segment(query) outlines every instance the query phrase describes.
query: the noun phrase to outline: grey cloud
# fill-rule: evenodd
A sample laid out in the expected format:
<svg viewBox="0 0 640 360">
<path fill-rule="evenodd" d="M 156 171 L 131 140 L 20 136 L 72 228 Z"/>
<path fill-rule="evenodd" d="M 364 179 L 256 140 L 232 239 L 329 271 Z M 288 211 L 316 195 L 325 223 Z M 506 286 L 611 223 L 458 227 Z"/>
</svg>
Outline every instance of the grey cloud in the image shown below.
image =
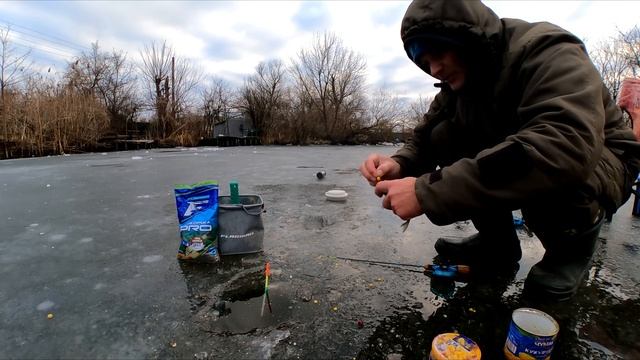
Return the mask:
<svg viewBox="0 0 640 360">
<path fill-rule="evenodd" d="M 406 81 L 402 81 L 394 80 L 396 81 L 378 82 L 372 85 L 374 89 L 381 88 L 386 89 L 392 93 L 401 95 L 406 94 L 412 94 L 417 93 L 422 94 L 426 94 L 439 91 L 432 85 L 436 82 L 425 74 L 425 78 L 419 77 Z"/>
<path fill-rule="evenodd" d="M 575 11 L 566 18 L 570 19 L 581 19 L 583 18 L 587 15 L 589 8 L 593 5 L 589 2 L 585 2 L 583 3 L 579 3 L 577 8 L 574 10 Z"/>
<path fill-rule="evenodd" d="M 189 32 L 196 33 L 203 29 L 195 29 L 194 17 L 205 12 L 213 10 L 221 11 L 237 5 L 233 2 L 227 2 L 217 1 L 215 2 L 61 2 L 26 2 L 22 5 L 28 9 L 29 18 L 15 19 L 15 21 L 25 24 L 37 24 L 38 30 L 47 34 L 73 42 L 77 50 L 89 50 L 91 42 L 98 41 L 102 44 L 101 40 L 107 38 L 114 39 L 130 48 L 134 47 L 140 49 L 151 41 L 163 41 L 149 33 L 148 27 L 150 23 L 160 26 L 169 26 Z M 118 47 L 114 44 L 109 47 Z"/>
<path fill-rule="evenodd" d="M 249 41 L 252 47 L 252 50 L 267 57 L 270 57 L 280 49 L 286 45 L 288 38 L 286 34 L 277 34 L 275 33 L 256 26 L 247 26 L 246 30 L 249 35 Z"/>
<path fill-rule="evenodd" d="M 377 66 L 377 70 L 381 76 L 381 77 L 376 83 L 372 84 L 374 88 L 385 88 L 396 94 L 420 93 L 424 94 L 434 92 L 433 84 L 437 81 L 426 73 L 416 72 L 417 75 L 413 79 L 406 81 L 397 80 L 396 73 L 409 66 L 414 66 L 402 53 L 401 55 L 394 57 L 387 62 Z"/>
<path fill-rule="evenodd" d="M 402 54 L 396 54 L 396 55 L 388 60 L 388 61 L 377 66 L 377 69 L 384 74 L 395 71 L 395 70 L 408 64 L 413 65 L 406 55 Z"/>
<path fill-rule="evenodd" d="M 326 11 L 325 6 L 322 2 L 311 1 L 303 3 L 298 12 L 294 15 L 293 20 L 296 25 L 303 31 L 315 31 L 317 32 L 325 30 L 329 22 L 328 12 Z"/>
<path fill-rule="evenodd" d="M 239 47 L 244 45 L 221 38 L 211 37 L 205 40 L 206 44 L 204 54 L 207 59 L 214 60 L 229 60 L 236 59 L 240 57 L 241 52 Z"/>
<path fill-rule="evenodd" d="M 376 11 L 372 13 L 372 16 L 374 23 L 387 26 L 392 26 L 397 25 L 398 35 L 400 31 L 400 25 L 405 12 L 410 2 L 399 2 L 391 9 L 381 9 Z"/>
<path fill-rule="evenodd" d="M 240 42 L 236 40 L 231 40 L 213 36 L 204 39 L 206 44 L 204 52 L 204 56 L 210 60 L 230 60 L 239 59 L 242 55 L 248 51 L 261 55 L 267 58 L 271 58 L 274 53 L 277 53 L 280 48 L 286 45 L 287 39 L 276 34 L 265 32 L 264 29 L 249 26 L 245 29 L 248 35 L 244 41 Z M 280 59 L 284 61 L 287 59 Z"/>
</svg>

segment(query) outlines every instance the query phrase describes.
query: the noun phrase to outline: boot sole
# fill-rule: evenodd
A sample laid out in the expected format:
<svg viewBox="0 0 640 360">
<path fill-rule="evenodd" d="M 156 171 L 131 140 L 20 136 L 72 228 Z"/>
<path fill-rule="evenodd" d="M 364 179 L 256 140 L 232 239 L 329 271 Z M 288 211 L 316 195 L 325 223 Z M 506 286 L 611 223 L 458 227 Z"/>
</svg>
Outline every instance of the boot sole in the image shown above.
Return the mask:
<svg viewBox="0 0 640 360">
<path fill-rule="evenodd" d="M 521 255 L 512 257 L 506 257 L 502 254 L 496 253 L 487 254 L 482 251 L 474 250 L 476 251 L 469 251 L 474 255 L 463 255 L 458 251 L 449 249 L 450 245 L 439 245 L 437 241 L 434 247 L 439 256 L 451 262 L 466 264 L 491 265 L 499 267 L 507 266 L 511 266 L 518 263 L 521 258 Z"/>
<path fill-rule="evenodd" d="M 561 302 L 569 300 L 574 297 L 583 282 L 584 278 L 577 284 L 574 288 L 566 290 L 559 290 L 546 287 L 538 283 L 530 281 L 529 282 L 528 277 L 524 285 L 523 296 L 535 300 L 545 300 L 550 301 Z"/>
</svg>

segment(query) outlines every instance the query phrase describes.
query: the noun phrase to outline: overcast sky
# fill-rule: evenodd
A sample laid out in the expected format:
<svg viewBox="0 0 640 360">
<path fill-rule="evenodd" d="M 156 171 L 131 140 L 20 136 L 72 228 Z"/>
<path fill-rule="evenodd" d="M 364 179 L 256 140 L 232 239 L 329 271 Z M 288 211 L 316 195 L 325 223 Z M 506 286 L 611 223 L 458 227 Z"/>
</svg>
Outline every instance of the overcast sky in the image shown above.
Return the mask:
<svg viewBox="0 0 640 360">
<path fill-rule="evenodd" d="M 222 1 L 199 2 L 145 1 L 4 1 L 0 2 L 0 28 L 11 26 L 15 44 L 21 52 L 31 48 L 32 59 L 41 67 L 63 72 L 65 63 L 97 41 L 103 50 L 124 50 L 133 61 L 138 61 L 141 49 L 152 41 L 161 42 L 165 40 L 175 49 L 176 55 L 194 60 L 205 73 L 218 76 L 237 86 L 247 74 L 251 74 L 260 61 L 278 58 L 288 64 L 300 49 L 308 47 L 315 33 L 331 31 L 341 38 L 345 46 L 363 55 L 367 62 L 368 81 L 372 89 L 384 88 L 402 96 L 430 96 L 433 92 L 433 80 L 410 62 L 404 53 L 399 35 L 400 24 L 409 1 Z M 640 1 L 500 1 L 483 1 L 501 17 L 519 18 L 529 21 L 549 21 L 573 32 L 591 46 L 616 34 L 619 29 L 625 31 L 640 23 Z"/>
</svg>

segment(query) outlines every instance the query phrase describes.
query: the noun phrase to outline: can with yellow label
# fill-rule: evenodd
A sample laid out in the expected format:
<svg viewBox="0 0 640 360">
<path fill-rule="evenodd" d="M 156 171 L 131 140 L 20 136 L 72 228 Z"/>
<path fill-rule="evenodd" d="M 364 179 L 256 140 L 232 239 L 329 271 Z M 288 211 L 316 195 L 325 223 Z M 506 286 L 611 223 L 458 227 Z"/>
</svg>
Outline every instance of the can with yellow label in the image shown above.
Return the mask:
<svg viewBox="0 0 640 360">
<path fill-rule="evenodd" d="M 474 341 L 463 335 L 456 333 L 443 333 L 435 337 L 432 342 L 432 346 L 429 358 L 431 360 L 481 360 L 481 352 L 479 347 Z"/>
<path fill-rule="evenodd" d="M 513 314 L 504 348 L 505 359 L 512 360 L 526 359 L 529 360 L 549 360 L 555 340 L 559 330 L 559 325 L 551 316 L 542 311 L 531 308 L 519 308 L 514 311 Z"/>
</svg>

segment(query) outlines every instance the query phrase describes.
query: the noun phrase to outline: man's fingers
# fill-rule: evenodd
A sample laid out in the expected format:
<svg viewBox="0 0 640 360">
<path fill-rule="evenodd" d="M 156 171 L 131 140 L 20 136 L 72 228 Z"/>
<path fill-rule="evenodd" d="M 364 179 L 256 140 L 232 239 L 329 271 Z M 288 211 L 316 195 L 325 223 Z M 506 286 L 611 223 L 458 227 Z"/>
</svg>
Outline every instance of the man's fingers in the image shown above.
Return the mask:
<svg viewBox="0 0 640 360">
<path fill-rule="evenodd" d="M 390 210 L 392 210 L 391 206 L 391 202 L 389 196 L 384 196 L 383 199 L 382 204 L 383 208 Z M 395 214 L 395 211 L 394 212 Z"/>
<path fill-rule="evenodd" d="M 382 197 L 382 196 L 387 194 L 388 190 L 388 182 L 386 181 L 380 181 L 382 182 L 378 182 L 375 186 L 375 193 L 378 197 Z"/>
<path fill-rule="evenodd" d="M 375 186 L 376 182 L 376 177 L 368 170 L 366 162 L 362 164 L 361 163 L 360 169 L 359 169 L 362 176 L 368 181 L 370 185 Z"/>
<path fill-rule="evenodd" d="M 389 173 L 388 172 L 389 164 L 386 162 L 382 162 L 377 168 L 374 175 L 377 177 L 375 178 L 383 178 L 385 174 Z"/>
<path fill-rule="evenodd" d="M 373 181 L 377 175 L 376 176 L 378 166 L 380 165 L 380 157 L 376 154 L 370 156 L 369 157 L 365 163 L 366 169 L 369 175 L 370 175 Z"/>
<path fill-rule="evenodd" d="M 370 182 L 371 175 L 369 173 L 366 167 L 366 162 L 365 162 L 360 165 L 359 170 L 362 176 Z"/>
</svg>

